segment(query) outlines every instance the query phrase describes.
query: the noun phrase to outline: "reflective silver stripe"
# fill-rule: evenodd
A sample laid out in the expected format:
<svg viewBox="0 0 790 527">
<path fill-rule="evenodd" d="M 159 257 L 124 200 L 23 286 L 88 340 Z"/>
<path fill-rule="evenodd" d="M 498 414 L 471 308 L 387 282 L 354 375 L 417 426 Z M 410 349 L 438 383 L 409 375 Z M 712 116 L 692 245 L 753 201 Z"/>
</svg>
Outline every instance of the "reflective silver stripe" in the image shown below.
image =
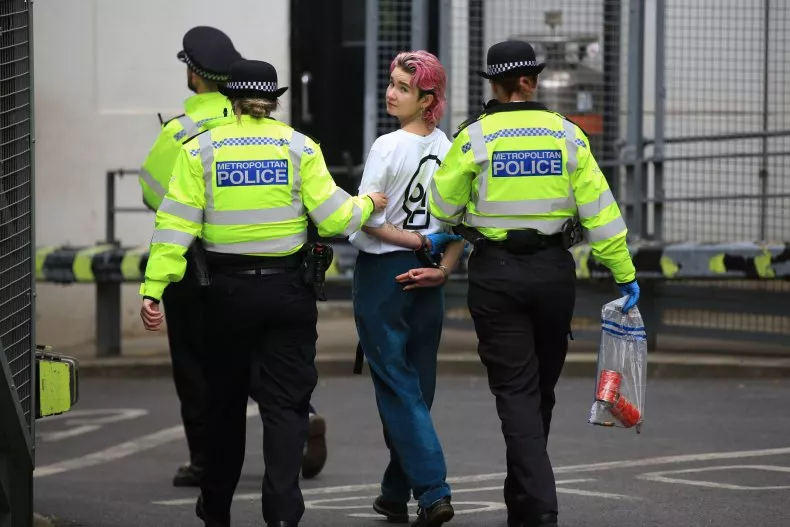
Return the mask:
<svg viewBox="0 0 790 527">
<path fill-rule="evenodd" d="M 203 210 L 177 202 L 169 198 L 165 198 L 162 202 L 159 208 L 159 211 L 165 212 L 181 219 L 195 223 L 203 223 Z"/>
<path fill-rule="evenodd" d="M 615 199 L 610 189 L 607 189 L 601 194 L 597 200 L 584 204 L 578 205 L 578 210 L 581 218 L 589 218 L 594 216 L 615 202 Z"/>
<path fill-rule="evenodd" d="M 294 130 L 290 141 L 289 150 L 289 154 L 293 168 L 292 197 L 292 205 L 298 216 L 304 215 L 304 208 L 301 196 L 301 163 L 306 141 L 305 135 L 299 132 Z"/>
<path fill-rule="evenodd" d="M 463 212 L 465 208 L 465 204 L 461 206 L 456 206 L 449 203 L 444 200 L 439 192 L 434 179 L 432 177 L 430 188 L 431 195 L 435 203 L 439 208 L 442 214 L 446 216 L 457 216 Z"/>
<path fill-rule="evenodd" d="M 205 249 L 212 252 L 235 254 L 267 254 L 280 253 L 295 249 L 306 242 L 306 231 L 298 234 L 281 238 L 265 240 L 231 243 L 225 244 L 211 243 L 204 240 Z"/>
<path fill-rule="evenodd" d="M 481 193 L 481 200 L 476 206 L 476 210 L 484 214 L 509 215 L 544 214 L 548 214 L 558 210 L 573 209 L 575 205 L 572 197 L 538 199 L 514 201 L 483 201 Z"/>
<path fill-rule="evenodd" d="M 206 204 L 205 211 L 212 211 L 214 207 L 213 184 L 213 176 L 214 154 L 211 133 L 212 132 L 208 131 L 198 136 L 199 152 L 204 173 L 205 193 Z"/>
<path fill-rule="evenodd" d="M 572 122 L 563 119 L 563 127 L 565 134 L 565 139 L 568 158 L 566 165 L 566 169 L 569 175 L 573 174 L 577 170 L 578 162 L 577 154 L 578 146 L 576 143 L 576 127 Z"/>
<path fill-rule="evenodd" d="M 619 216 L 606 224 L 589 230 L 588 233 L 588 239 L 591 243 L 608 239 L 617 235 L 626 230 L 626 225 L 622 216 Z"/>
<path fill-rule="evenodd" d="M 317 207 L 314 210 L 310 211 L 310 216 L 317 225 L 327 220 L 330 216 L 344 205 L 351 196 L 341 188 L 338 187 L 333 194 Z"/>
<path fill-rule="evenodd" d="M 205 223 L 213 225 L 244 225 L 263 224 L 300 218 L 301 214 L 292 207 L 283 207 L 264 209 L 242 210 L 207 210 L 205 214 Z"/>
<path fill-rule="evenodd" d="M 185 132 L 184 139 L 190 138 L 198 133 L 199 133 L 199 129 L 195 122 L 187 115 L 184 115 L 177 118 L 177 120 L 181 125 Z"/>
<path fill-rule="evenodd" d="M 184 232 L 172 229 L 158 229 L 154 231 L 151 240 L 151 244 L 156 243 L 166 243 L 179 245 L 188 248 L 194 240 L 195 236 Z"/>
<path fill-rule="evenodd" d="M 349 236 L 355 232 L 361 229 L 362 225 L 362 211 L 361 207 L 354 203 L 352 211 L 352 218 L 348 225 L 344 230 L 344 235 Z"/>
<path fill-rule="evenodd" d="M 483 135 L 482 122 L 480 121 L 476 121 L 467 128 L 471 146 L 475 162 L 481 167 L 481 174 L 487 173 L 490 163 L 485 140 Z"/>
<path fill-rule="evenodd" d="M 167 193 L 164 188 L 146 169 L 142 168 L 140 172 L 139 176 L 154 193 L 161 198 Z"/>
<path fill-rule="evenodd" d="M 466 213 L 465 222 L 470 226 L 475 227 L 508 228 L 532 228 L 548 235 L 560 232 L 562 226 L 568 218 L 561 218 L 553 220 L 540 220 L 529 218 L 516 218 L 484 217 Z"/>
<path fill-rule="evenodd" d="M 566 151 L 567 149 L 568 158 L 566 164 L 566 169 L 569 180 L 569 194 L 570 204 L 569 208 L 572 208 L 576 206 L 575 195 L 573 189 L 573 176 L 578 166 L 578 146 L 576 143 L 576 126 L 571 122 L 563 118 L 563 128 L 565 133 Z"/>
</svg>

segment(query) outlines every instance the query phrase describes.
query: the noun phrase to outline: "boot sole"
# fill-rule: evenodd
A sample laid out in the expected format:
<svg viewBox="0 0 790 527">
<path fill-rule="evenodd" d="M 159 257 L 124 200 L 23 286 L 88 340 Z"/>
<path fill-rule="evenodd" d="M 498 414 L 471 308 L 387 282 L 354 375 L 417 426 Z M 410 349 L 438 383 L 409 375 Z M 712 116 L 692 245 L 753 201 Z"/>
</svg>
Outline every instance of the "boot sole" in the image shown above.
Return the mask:
<svg viewBox="0 0 790 527">
<path fill-rule="evenodd" d="M 454 511 L 451 507 L 447 507 L 441 509 L 433 514 L 431 516 L 424 524 L 417 524 L 421 527 L 438 527 L 443 524 L 450 521 L 454 516 Z"/>
<path fill-rule="evenodd" d="M 316 416 L 310 420 L 308 431 L 308 437 L 305 454 L 302 463 L 302 476 L 306 479 L 311 479 L 320 473 L 324 466 L 327 458 L 326 433 L 326 422 L 321 416 Z"/>
<path fill-rule="evenodd" d="M 394 514 L 380 507 L 374 502 L 373 507 L 374 511 L 379 514 L 386 517 L 387 523 L 400 523 L 405 524 L 409 523 L 409 514 Z"/>
</svg>

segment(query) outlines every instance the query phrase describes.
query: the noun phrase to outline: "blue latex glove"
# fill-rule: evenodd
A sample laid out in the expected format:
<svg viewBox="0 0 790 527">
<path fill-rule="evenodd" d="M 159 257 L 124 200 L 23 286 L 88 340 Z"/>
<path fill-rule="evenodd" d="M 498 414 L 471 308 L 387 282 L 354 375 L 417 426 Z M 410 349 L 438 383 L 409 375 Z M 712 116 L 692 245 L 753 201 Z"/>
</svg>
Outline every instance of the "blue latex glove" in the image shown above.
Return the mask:
<svg viewBox="0 0 790 527">
<path fill-rule="evenodd" d="M 626 313 L 637 304 L 640 296 L 640 289 L 638 284 L 636 280 L 628 284 L 622 285 L 618 285 L 620 291 L 623 296 L 629 296 L 623 306 L 623 312 Z"/>
<path fill-rule="evenodd" d="M 443 253 L 446 247 L 449 242 L 461 240 L 463 237 L 454 233 L 442 232 L 427 235 L 426 237 L 431 243 L 431 253 L 435 255 L 438 254 Z"/>
</svg>

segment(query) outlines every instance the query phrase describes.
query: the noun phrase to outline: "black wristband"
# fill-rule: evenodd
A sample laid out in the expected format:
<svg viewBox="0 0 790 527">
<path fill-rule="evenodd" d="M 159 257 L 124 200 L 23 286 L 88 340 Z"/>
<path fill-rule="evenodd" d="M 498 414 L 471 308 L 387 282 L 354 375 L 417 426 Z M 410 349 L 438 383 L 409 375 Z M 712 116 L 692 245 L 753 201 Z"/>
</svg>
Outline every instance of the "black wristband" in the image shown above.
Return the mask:
<svg viewBox="0 0 790 527">
<path fill-rule="evenodd" d="M 152 301 L 153 303 L 158 304 L 160 303 L 160 300 L 154 298 L 149 296 L 143 296 L 143 299 L 147 299 Z"/>
</svg>

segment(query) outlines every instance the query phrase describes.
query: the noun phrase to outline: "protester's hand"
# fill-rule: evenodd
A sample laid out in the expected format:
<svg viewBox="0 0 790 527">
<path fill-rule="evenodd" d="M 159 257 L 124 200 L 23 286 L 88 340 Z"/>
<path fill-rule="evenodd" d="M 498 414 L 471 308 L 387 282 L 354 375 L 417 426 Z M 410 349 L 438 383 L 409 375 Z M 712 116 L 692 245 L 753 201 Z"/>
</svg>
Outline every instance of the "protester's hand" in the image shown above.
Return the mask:
<svg viewBox="0 0 790 527">
<path fill-rule="evenodd" d="M 436 287 L 442 285 L 447 279 L 447 275 L 445 271 L 440 268 L 417 268 L 396 276 L 396 282 L 405 284 L 404 290 L 407 291 L 418 288 L 431 287 Z"/>
<path fill-rule="evenodd" d="M 388 202 L 388 199 L 384 193 L 378 192 L 373 192 L 368 194 L 367 194 L 373 202 L 374 206 L 374 210 L 378 212 L 384 210 Z"/>
<path fill-rule="evenodd" d="M 619 285 L 618 286 L 622 295 L 628 297 L 622 309 L 624 313 L 628 313 L 629 310 L 636 306 L 640 296 L 640 289 L 638 284 L 636 280 L 632 282 L 627 284 Z"/>
<path fill-rule="evenodd" d="M 145 329 L 151 331 L 157 331 L 161 328 L 164 316 L 160 309 L 159 304 L 152 301 L 152 300 L 145 298 L 143 302 L 140 313 Z"/>
</svg>

